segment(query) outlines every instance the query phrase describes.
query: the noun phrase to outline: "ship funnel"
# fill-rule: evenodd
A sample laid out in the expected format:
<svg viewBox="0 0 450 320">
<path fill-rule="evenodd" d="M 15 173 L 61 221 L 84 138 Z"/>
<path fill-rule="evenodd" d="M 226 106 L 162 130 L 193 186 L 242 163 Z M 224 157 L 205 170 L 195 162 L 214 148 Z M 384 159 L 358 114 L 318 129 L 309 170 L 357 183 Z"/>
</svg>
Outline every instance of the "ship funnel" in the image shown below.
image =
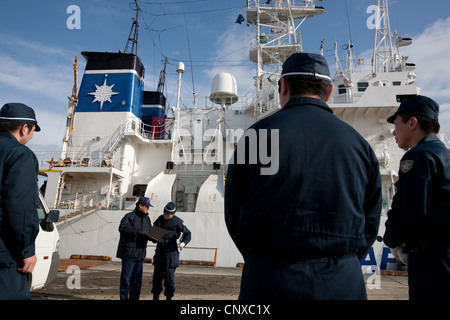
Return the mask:
<svg viewBox="0 0 450 320">
<path fill-rule="evenodd" d="M 210 99 L 213 103 L 229 105 L 236 103 L 238 101 L 237 88 L 237 84 L 236 80 L 234 76 L 228 73 L 223 72 L 218 74 L 213 78 L 211 89 Z"/>
</svg>

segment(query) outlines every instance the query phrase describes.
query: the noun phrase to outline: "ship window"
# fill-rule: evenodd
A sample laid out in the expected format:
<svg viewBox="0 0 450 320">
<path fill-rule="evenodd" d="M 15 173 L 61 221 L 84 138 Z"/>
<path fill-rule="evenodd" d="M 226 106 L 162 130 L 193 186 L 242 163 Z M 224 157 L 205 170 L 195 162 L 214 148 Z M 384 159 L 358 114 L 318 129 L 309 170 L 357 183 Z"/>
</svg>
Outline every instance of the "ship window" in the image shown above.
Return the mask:
<svg viewBox="0 0 450 320">
<path fill-rule="evenodd" d="M 401 81 L 393 81 L 393 86 L 401 86 Z"/>
<path fill-rule="evenodd" d="M 358 82 L 358 92 L 363 92 L 369 87 L 369 83 L 367 82 Z"/>
<path fill-rule="evenodd" d="M 346 90 L 345 85 L 341 84 L 342 85 L 338 85 L 338 94 L 345 94 L 346 92 Z"/>
<path fill-rule="evenodd" d="M 144 196 L 147 186 L 146 184 L 137 184 L 133 186 L 133 191 L 132 195 L 137 197 Z"/>
<path fill-rule="evenodd" d="M 416 96 L 415 94 L 408 94 L 404 95 L 396 95 L 396 101 L 400 103 L 405 99 L 406 99 Z"/>
</svg>

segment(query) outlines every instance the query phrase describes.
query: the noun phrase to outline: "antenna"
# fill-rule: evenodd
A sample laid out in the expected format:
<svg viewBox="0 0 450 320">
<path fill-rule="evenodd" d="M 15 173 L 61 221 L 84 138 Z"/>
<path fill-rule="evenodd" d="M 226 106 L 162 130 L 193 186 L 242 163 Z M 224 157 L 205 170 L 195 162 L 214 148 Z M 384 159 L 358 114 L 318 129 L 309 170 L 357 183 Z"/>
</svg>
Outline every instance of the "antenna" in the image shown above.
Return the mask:
<svg viewBox="0 0 450 320">
<path fill-rule="evenodd" d="M 168 61 L 167 57 L 165 57 L 164 66 L 160 73 L 159 79 L 157 87 L 157 91 L 161 93 L 164 93 L 165 80 L 166 72 L 167 61 Z"/>
<path fill-rule="evenodd" d="M 192 64 L 191 49 L 189 35 L 188 29 L 188 25 L 186 19 L 186 14 L 184 14 L 184 17 L 186 32 L 188 46 L 189 56 L 191 68 L 191 72 L 193 91 L 194 105 L 194 109 L 196 106 L 196 96 L 195 89 L 194 74 L 194 70 Z"/>
<path fill-rule="evenodd" d="M 137 3 L 137 0 L 134 0 L 135 6 L 136 14 L 135 20 L 134 18 L 133 21 L 131 28 L 126 45 L 124 51 L 124 53 L 131 53 L 137 55 L 138 32 L 139 25 L 138 20 L 140 8 Z"/>
</svg>

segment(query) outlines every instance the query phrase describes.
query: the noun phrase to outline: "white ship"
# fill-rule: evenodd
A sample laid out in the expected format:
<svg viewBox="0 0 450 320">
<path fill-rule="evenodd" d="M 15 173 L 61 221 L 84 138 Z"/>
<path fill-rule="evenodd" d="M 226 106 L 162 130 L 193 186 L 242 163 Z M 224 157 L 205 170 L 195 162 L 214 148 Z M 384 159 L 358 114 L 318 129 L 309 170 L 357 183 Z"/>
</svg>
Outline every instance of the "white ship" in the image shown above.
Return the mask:
<svg viewBox="0 0 450 320">
<path fill-rule="evenodd" d="M 178 98 L 175 105 L 168 105 L 164 96 L 165 66 L 161 72 L 157 91 L 144 91 L 144 67 L 135 52 L 137 24 L 133 24 L 129 41 L 133 48 L 122 53 L 86 52 L 81 53 L 87 61 L 79 90 L 77 83 L 77 64 L 74 60 L 75 85 L 69 104 L 66 130 L 60 160 L 38 153 L 41 174 L 47 178 L 45 199 L 51 208 L 60 209 L 63 216 L 58 224 L 61 258 L 68 258 L 73 254 L 97 255 L 115 257 L 119 237 L 118 226 L 120 219 L 133 208 L 138 197 L 144 195 L 151 198 L 150 218 L 154 221 L 168 201 L 174 201 L 178 209 L 177 213 L 192 232 L 192 242 L 181 253 L 181 260 L 233 268 L 244 260 L 228 235 L 224 220 L 224 184 L 227 163 L 240 136 L 246 128 L 260 119 L 278 111 L 280 107 L 277 85 L 283 61 L 293 53 L 302 51 L 300 28 L 307 19 L 323 13 L 327 9 L 310 0 L 276 0 L 270 1 L 248 0 L 246 21 L 257 29 L 250 50 L 250 58 L 256 65 L 255 90 L 245 96 L 238 96 L 236 79 L 229 73 L 220 73 L 213 79 L 210 96 L 188 105 L 181 97 L 181 83 L 184 70 L 183 62 L 178 64 Z M 414 64 L 407 63 L 398 50 L 413 40 L 402 38 L 390 30 L 387 0 L 377 0 L 381 22 L 376 26 L 373 55 L 368 59 L 355 59 L 350 43 L 343 63 L 336 54 L 336 73 L 333 77 L 334 92 L 329 103 L 335 115 L 355 128 L 367 139 L 379 159 L 383 189 L 383 209 L 379 235 L 384 234 L 384 222 L 393 196 L 399 161 L 404 151 L 398 148 L 392 133 L 394 127 L 386 122 L 387 117 L 395 112 L 401 100 L 408 96 L 420 94 L 415 84 Z M 378 269 L 395 269 L 397 265 L 388 248 L 384 247 L 380 237 L 362 264 L 368 273 Z M 152 244 L 147 252 L 150 259 L 153 255 Z"/>
</svg>

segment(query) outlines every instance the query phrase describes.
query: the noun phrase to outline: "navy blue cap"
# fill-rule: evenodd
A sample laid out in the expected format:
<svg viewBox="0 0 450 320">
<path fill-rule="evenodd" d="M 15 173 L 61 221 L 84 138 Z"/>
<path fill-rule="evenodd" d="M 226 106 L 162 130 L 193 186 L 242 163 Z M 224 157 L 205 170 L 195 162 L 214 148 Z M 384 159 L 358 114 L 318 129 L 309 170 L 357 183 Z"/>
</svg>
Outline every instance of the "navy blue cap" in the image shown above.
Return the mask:
<svg viewBox="0 0 450 320">
<path fill-rule="evenodd" d="M 34 110 L 26 105 L 21 103 L 7 103 L 1 108 L 0 113 L 0 122 L 14 122 L 31 123 L 35 124 L 35 131 L 38 132 L 41 130 L 37 123 L 37 122 Z"/>
<path fill-rule="evenodd" d="M 174 202 L 168 202 L 165 207 L 164 210 L 164 214 L 169 215 L 175 214 L 176 210 L 176 206 Z"/>
<path fill-rule="evenodd" d="M 388 118 L 387 121 L 389 123 L 394 123 L 396 116 L 400 114 L 406 114 L 414 116 L 420 116 L 434 120 L 438 122 L 439 108 L 439 104 L 430 98 L 418 95 L 413 97 L 403 100 L 400 105 L 396 113 Z"/>
<path fill-rule="evenodd" d="M 146 205 L 150 207 L 153 207 L 150 202 L 150 198 L 146 197 L 140 197 L 138 201 L 137 200 L 137 205 L 140 204 Z"/>
<path fill-rule="evenodd" d="M 288 78 L 303 78 L 318 79 L 325 80 L 331 82 L 330 71 L 327 63 L 325 59 L 322 55 L 310 53 L 294 53 L 283 63 L 281 77 Z"/>
</svg>

